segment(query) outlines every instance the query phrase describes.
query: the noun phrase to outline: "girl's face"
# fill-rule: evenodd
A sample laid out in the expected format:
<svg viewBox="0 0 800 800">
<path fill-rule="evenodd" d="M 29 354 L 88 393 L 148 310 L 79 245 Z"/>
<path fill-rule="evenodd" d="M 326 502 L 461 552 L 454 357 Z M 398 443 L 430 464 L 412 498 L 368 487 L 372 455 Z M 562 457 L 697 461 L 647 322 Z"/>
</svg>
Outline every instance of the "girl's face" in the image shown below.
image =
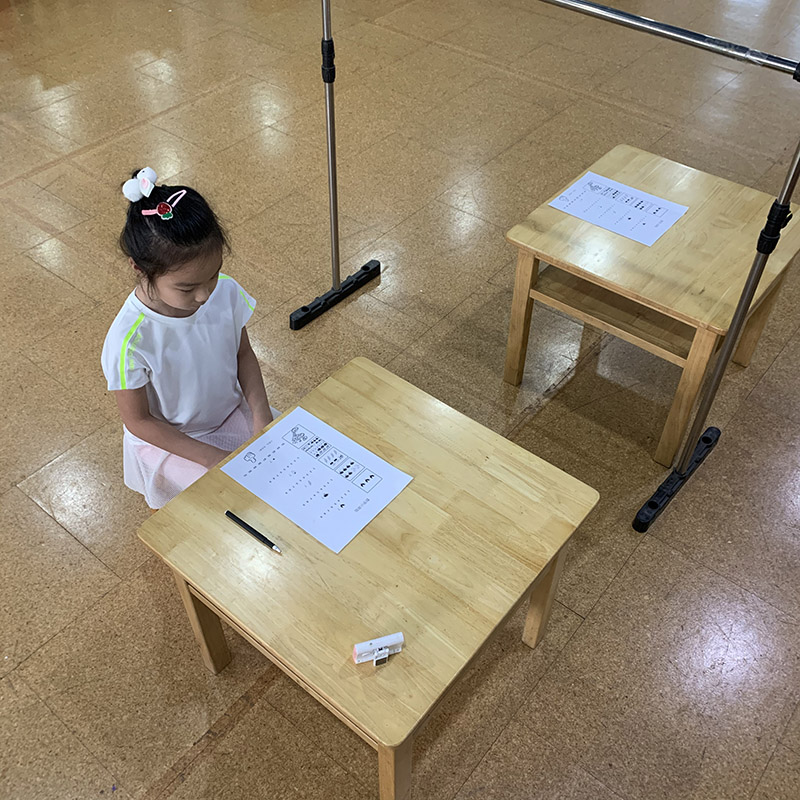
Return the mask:
<svg viewBox="0 0 800 800">
<path fill-rule="evenodd" d="M 142 286 L 153 309 L 168 316 L 189 316 L 194 313 L 207 301 L 217 284 L 222 263 L 222 248 L 214 248 L 210 252 L 203 254 L 173 270 L 156 278 L 152 282 L 142 281 Z"/>
</svg>

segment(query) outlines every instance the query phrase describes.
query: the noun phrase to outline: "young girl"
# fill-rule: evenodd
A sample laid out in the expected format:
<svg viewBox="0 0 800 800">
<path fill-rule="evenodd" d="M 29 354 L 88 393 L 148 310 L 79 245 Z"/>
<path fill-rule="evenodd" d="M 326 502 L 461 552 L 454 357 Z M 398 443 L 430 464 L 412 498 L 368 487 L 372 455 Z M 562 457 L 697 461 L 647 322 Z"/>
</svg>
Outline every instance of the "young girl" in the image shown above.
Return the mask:
<svg viewBox="0 0 800 800">
<path fill-rule="evenodd" d="M 123 193 L 130 203 L 120 243 L 139 281 L 111 325 L 103 346 L 102 363 L 109 390 L 114 391 L 124 427 L 124 480 L 128 487 L 143 494 L 152 510 L 161 507 L 273 419 L 258 361 L 251 347 L 245 325 L 254 311 L 255 301 L 234 279 L 220 272 L 224 253 L 228 250 L 227 237 L 213 211 L 198 192 L 185 186 L 156 186 L 156 172 L 145 167 L 123 184 Z"/>
</svg>

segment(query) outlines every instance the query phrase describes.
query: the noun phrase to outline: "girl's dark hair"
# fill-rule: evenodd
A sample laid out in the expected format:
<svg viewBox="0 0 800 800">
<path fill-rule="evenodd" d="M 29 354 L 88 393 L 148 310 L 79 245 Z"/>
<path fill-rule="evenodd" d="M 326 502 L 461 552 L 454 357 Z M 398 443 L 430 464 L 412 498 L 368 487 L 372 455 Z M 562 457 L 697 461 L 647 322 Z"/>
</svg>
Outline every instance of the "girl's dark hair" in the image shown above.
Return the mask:
<svg viewBox="0 0 800 800">
<path fill-rule="evenodd" d="M 189 261 L 213 248 L 221 248 L 225 253 L 230 249 L 226 233 L 214 212 L 202 196 L 191 187 L 159 185 L 153 188 L 150 196 L 129 204 L 125 226 L 120 236 L 120 246 L 124 254 L 131 258 L 149 282 Z M 156 208 L 159 203 L 167 201 L 170 196 L 182 190 L 187 191 L 175 207 L 171 219 L 164 220 L 158 215 L 143 215 L 142 210 Z M 140 170 L 133 170 L 132 178 L 136 178 Z"/>
</svg>

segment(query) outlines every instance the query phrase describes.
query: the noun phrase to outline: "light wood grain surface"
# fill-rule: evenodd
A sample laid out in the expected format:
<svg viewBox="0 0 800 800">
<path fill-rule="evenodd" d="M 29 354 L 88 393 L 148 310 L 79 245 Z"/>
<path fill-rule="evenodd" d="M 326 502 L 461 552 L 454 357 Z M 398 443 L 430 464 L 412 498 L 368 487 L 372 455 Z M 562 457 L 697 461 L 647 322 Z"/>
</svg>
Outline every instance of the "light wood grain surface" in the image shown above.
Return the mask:
<svg viewBox="0 0 800 800">
<path fill-rule="evenodd" d="M 299 405 L 413 477 L 411 484 L 337 556 L 216 468 L 143 524 L 140 538 L 304 686 L 376 745 L 394 748 L 404 743 L 488 638 L 515 607 L 599 499 L 596 491 L 363 358 L 350 362 L 306 397 Z M 352 644 L 396 631 L 404 632 L 407 645 L 383 667 L 352 664 Z M 276 541 L 284 551 L 282 557 L 265 547 L 223 517 L 229 508 Z"/>
<path fill-rule="evenodd" d="M 530 251 L 534 256 L 693 326 L 726 333 L 754 256 L 756 241 L 774 197 L 627 145 L 619 145 L 593 164 L 588 170 L 688 207 L 686 214 L 650 248 L 543 204 L 506 234 L 509 241 Z M 796 218 L 785 228 L 780 243 L 771 256 L 754 302 L 758 302 L 781 274 L 800 247 L 800 226 Z"/>
</svg>

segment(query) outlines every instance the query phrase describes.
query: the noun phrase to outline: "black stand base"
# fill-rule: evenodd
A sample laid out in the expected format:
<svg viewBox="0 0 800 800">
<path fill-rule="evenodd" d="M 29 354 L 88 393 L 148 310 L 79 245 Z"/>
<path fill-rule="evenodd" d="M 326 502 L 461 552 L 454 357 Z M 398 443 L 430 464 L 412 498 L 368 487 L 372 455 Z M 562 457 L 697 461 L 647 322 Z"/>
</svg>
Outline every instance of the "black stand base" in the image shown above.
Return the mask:
<svg viewBox="0 0 800 800">
<path fill-rule="evenodd" d="M 661 513 L 709 454 L 717 443 L 721 434 L 720 430 L 715 427 L 709 427 L 700 438 L 693 454 L 692 459 L 685 473 L 681 474 L 674 470 L 639 511 L 632 524 L 633 528 L 638 532 L 644 533 Z"/>
<path fill-rule="evenodd" d="M 354 273 L 346 278 L 341 284 L 339 290 L 331 289 L 323 295 L 315 298 L 312 302 L 299 308 L 290 314 L 289 326 L 291 330 L 299 330 L 370 281 L 380 275 L 380 262 L 376 260 L 371 260 Z"/>
</svg>

